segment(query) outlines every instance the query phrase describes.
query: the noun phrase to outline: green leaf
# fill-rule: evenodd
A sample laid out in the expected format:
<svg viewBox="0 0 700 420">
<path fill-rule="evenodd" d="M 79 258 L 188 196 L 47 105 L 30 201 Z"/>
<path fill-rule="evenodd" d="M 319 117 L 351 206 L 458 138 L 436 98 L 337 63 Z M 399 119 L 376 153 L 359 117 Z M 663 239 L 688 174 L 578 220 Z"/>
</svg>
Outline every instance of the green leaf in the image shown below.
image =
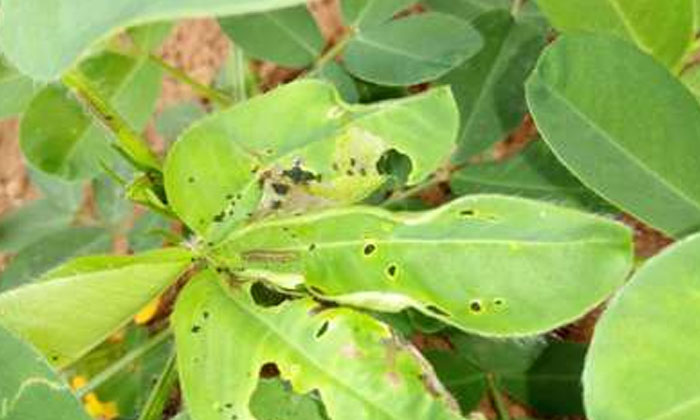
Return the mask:
<svg viewBox="0 0 700 420">
<path fill-rule="evenodd" d="M 92 44 L 128 26 L 190 17 L 211 16 L 224 16 L 260 12 L 302 4 L 306 0 L 175 0 L 157 2 L 137 0 L 124 0 L 117 2 L 108 2 L 88 0 L 46 0 L 39 2 L 28 3 L 22 0 L 3 0 L 3 12 L 0 18 L 0 48 L 20 71 L 35 79 L 47 81 L 56 79 L 76 62 Z"/>
<path fill-rule="evenodd" d="M 8 266 L 0 274 L 0 292 L 31 282 L 41 275 L 72 258 L 93 253 L 108 252 L 112 246 L 112 236 L 102 228 L 78 227 L 70 227 L 63 230 L 43 236 L 35 242 L 24 248 L 13 258 Z"/>
<path fill-rule="evenodd" d="M 696 170 L 700 163 L 700 107 L 692 94 L 661 65 L 626 42 L 611 37 L 590 35 L 564 36 L 546 51 L 527 84 L 528 103 L 542 135 L 559 159 L 585 184 L 606 199 L 650 225 L 672 236 L 681 236 L 700 228 L 700 173 Z"/>
<path fill-rule="evenodd" d="M 584 31 L 617 36 L 634 42 L 639 48 L 652 55 L 667 66 L 673 69 L 678 67 L 679 63 L 688 51 L 694 39 L 694 9 L 693 0 L 536 0 L 541 10 L 548 18 L 556 29 L 565 33 Z"/>
<path fill-rule="evenodd" d="M 148 212 L 136 220 L 132 229 L 128 232 L 127 237 L 130 250 L 136 252 L 140 252 L 157 248 L 163 245 L 164 239 L 163 233 L 169 231 L 170 227 L 170 221 L 156 213 L 152 212 Z"/>
<path fill-rule="evenodd" d="M 397 311 L 409 306 L 464 330 L 492 336 L 529 335 L 546 331 L 575 319 L 597 305 L 622 284 L 631 266 L 631 240 L 629 230 L 620 224 L 598 217 L 547 204 L 511 197 L 486 195 L 462 198 L 433 211 L 422 213 L 394 214 L 380 209 L 357 207 L 253 224 L 235 232 L 209 251 L 209 256 L 240 276 L 266 279 L 285 287 L 295 287 L 303 282 L 324 299 L 382 311 Z"/>
<path fill-rule="evenodd" d="M 672 247 L 646 263 L 612 302 L 598 322 L 586 362 L 583 380 L 586 410 L 591 420 L 637 420 L 641 419 L 685 420 L 700 417 L 700 391 L 694 379 L 700 375 L 700 360 L 697 351 L 700 332 L 697 321 L 700 311 L 698 300 L 700 293 L 700 235 L 694 235 Z"/>
<path fill-rule="evenodd" d="M 693 94 L 696 98 L 696 99 L 700 101 L 700 68 L 697 64 L 692 67 L 686 70 L 681 76 L 681 80 L 686 86 Z"/>
<path fill-rule="evenodd" d="M 166 249 L 136 256 L 99 256 L 78 258 L 48 273 L 38 282 L 0 294 L 0 323 L 29 341 L 50 358 L 54 365 L 64 366 L 77 359 L 125 324 L 141 309 L 173 282 L 176 278 L 190 263 L 190 253 L 182 249 Z"/>
<path fill-rule="evenodd" d="M 458 149 L 452 158 L 457 162 L 464 162 L 468 158 L 484 151 L 494 143 L 503 139 L 521 123 L 527 109 L 525 101 L 524 82 L 530 73 L 541 50 L 545 43 L 545 31 L 530 24 L 516 22 L 507 11 L 497 10 L 479 16 L 474 22 L 474 26 L 480 33 L 485 42 L 484 47 L 478 54 L 456 69 L 444 76 L 440 81 L 451 85 L 460 109 L 461 121 L 461 131 L 458 143 Z"/>
<path fill-rule="evenodd" d="M 100 163 L 113 161 L 115 153 L 111 146 L 110 135 L 102 124 L 86 114 L 84 106 L 63 86 L 52 84 L 43 89 L 31 103 L 22 120 L 20 131 L 20 143 L 23 152 L 31 164 L 45 172 L 68 179 L 83 179 L 92 177 L 101 170 Z M 113 53 L 104 53 L 83 63 L 81 69 L 94 83 L 103 97 L 108 98 L 124 118 L 138 130 L 144 128 L 154 108 L 159 92 L 160 69 L 143 58 L 138 60 Z"/>
<path fill-rule="evenodd" d="M 544 141 L 536 141 L 521 152 L 503 162 L 490 162 L 468 166 L 454 173 L 450 183 L 451 190 L 459 196 L 478 193 L 497 193 L 546 200 L 583 208 L 600 209 L 603 205 L 600 200 L 576 179 L 556 158 Z"/>
<path fill-rule="evenodd" d="M 260 379 L 257 387 L 250 401 L 250 411 L 257 420 L 328 420 L 324 413 L 324 409 L 321 401 L 312 394 L 303 395 L 299 395 L 291 391 L 289 384 L 278 379 Z"/>
<path fill-rule="evenodd" d="M 170 22 L 159 22 L 157 23 L 149 24 L 131 28 L 127 32 L 136 46 L 141 50 L 145 52 L 149 52 L 157 48 L 165 41 L 172 31 L 174 24 Z"/>
<path fill-rule="evenodd" d="M 38 90 L 39 85 L 34 83 L 31 79 L 23 75 L 7 64 L 4 59 L 0 54 L 0 119 L 22 114 Z"/>
<path fill-rule="evenodd" d="M 458 420 L 459 416 L 447 407 L 444 394 L 428 365 L 419 358 L 417 352 L 395 338 L 387 327 L 368 316 L 347 308 L 319 310 L 318 304 L 309 299 L 293 301 L 269 308 L 258 307 L 245 290 L 219 286 L 215 273 L 208 271 L 191 280 L 179 297 L 173 319 L 182 387 L 187 407 L 197 420 L 229 419 L 250 420 L 256 418 L 249 412 L 249 400 L 256 387 L 259 369 L 266 363 L 275 362 L 283 378 L 290 381 L 295 392 L 304 394 L 317 389 L 330 417 L 335 420 L 370 420 L 421 418 Z"/>
<path fill-rule="evenodd" d="M 341 3 L 341 11 L 344 22 L 347 26 L 354 28 L 356 30 L 377 25 L 385 22 L 390 19 L 397 13 L 415 3 L 415 0 L 343 0 Z"/>
<path fill-rule="evenodd" d="M 399 86 L 417 84 L 433 80 L 443 75 L 477 53 L 484 46 L 481 38 L 471 25 L 466 22 L 448 15 L 439 13 L 425 13 L 391 21 L 358 32 L 348 44 L 344 53 L 344 63 L 348 71 L 357 77 L 374 83 Z"/>
<path fill-rule="evenodd" d="M 448 88 L 430 90 L 422 95 L 370 105 L 349 105 L 341 101 L 332 85 L 318 81 L 306 80 L 281 87 L 266 95 L 254 98 L 228 110 L 215 114 L 192 127 L 172 148 L 164 168 L 167 195 L 172 209 L 195 231 L 203 235 L 212 224 L 216 235 L 225 234 L 229 227 L 251 216 L 260 217 L 274 213 L 297 211 L 321 206 L 325 207 L 359 201 L 383 184 L 388 177 L 377 169 L 377 164 L 386 153 L 393 149 L 411 157 L 413 170 L 408 181 L 414 184 L 424 179 L 439 166 L 451 149 L 457 132 L 458 118 L 456 107 Z M 270 119 L 270 112 L 275 113 L 275 119 Z"/>
<path fill-rule="evenodd" d="M 2 372 L 2 381 L 0 381 L 0 419 L 13 420 L 89 420 L 90 418 L 83 410 L 80 403 L 74 396 L 68 386 L 36 350 L 0 326 L 0 372 Z"/>
<path fill-rule="evenodd" d="M 222 29 L 232 40 L 236 45 L 240 47 L 251 57 L 264 60 L 272 61 L 281 65 L 293 68 L 301 68 L 309 66 L 321 53 L 325 43 L 320 31 L 305 4 L 296 7 L 260 13 L 252 15 L 227 17 L 219 20 Z"/>
<path fill-rule="evenodd" d="M 468 413 L 476 409 L 486 393 L 487 385 L 485 374 L 469 360 L 463 357 L 457 352 L 451 352 L 440 350 L 429 350 L 424 352 L 426 357 L 434 368 L 440 380 L 454 397 L 457 401 L 463 413 Z"/>
<path fill-rule="evenodd" d="M 503 374 L 500 378 L 500 383 L 508 393 L 512 397 L 543 415 L 584 415 L 581 378 L 586 348 L 583 344 L 567 342 L 553 342 L 542 352 L 527 372 Z"/>
<path fill-rule="evenodd" d="M 74 220 L 74 215 L 57 207 L 50 201 L 46 199 L 40 199 L 29 203 L 3 216 L 0 220 L 0 252 L 16 252 L 47 234 L 60 230 L 68 226 Z"/>
</svg>

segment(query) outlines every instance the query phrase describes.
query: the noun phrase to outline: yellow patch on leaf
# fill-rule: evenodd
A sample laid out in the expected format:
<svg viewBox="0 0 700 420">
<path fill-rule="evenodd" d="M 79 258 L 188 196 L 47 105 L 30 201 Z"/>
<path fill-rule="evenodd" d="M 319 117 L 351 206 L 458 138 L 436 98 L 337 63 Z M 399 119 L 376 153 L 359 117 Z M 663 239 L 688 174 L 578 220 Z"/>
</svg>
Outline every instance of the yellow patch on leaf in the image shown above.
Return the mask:
<svg viewBox="0 0 700 420">
<path fill-rule="evenodd" d="M 103 420 L 113 420 L 119 415 L 117 406 L 115 402 L 104 402 L 100 401 L 95 392 L 90 392 L 83 397 L 83 406 L 87 413 L 93 418 Z M 76 390 L 85 386 L 88 381 L 84 376 L 75 376 L 71 381 L 71 387 Z"/>
</svg>

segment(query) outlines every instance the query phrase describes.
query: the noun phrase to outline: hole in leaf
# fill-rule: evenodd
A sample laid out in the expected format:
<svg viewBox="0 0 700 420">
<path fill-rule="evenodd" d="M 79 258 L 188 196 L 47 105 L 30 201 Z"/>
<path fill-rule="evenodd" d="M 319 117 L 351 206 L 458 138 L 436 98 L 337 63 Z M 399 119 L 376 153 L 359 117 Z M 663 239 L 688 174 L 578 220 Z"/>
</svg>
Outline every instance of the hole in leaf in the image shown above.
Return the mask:
<svg viewBox="0 0 700 420">
<path fill-rule="evenodd" d="M 498 307 L 502 306 L 505 304 L 505 300 L 502 298 L 496 298 L 493 300 L 493 304 Z"/>
<path fill-rule="evenodd" d="M 308 248 L 309 252 L 313 252 L 316 248 L 316 244 L 315 243 L 311 243 Z"/>
<path fill-rule="evenodd" d="M 386 269 L 386 273 L 389 277 L 393 279 L 397 276 L 398 272 L 398 266 L 395 264 L 390 264 Z"/>
<path fill-rule="evenodd" d="M 479 313 L 484 309 L 480 300 L 472 300 L 469 304 L 469 310 L 474 313 Z"/>
<path fill-rule="evenodd" d="M 395 149 L 390 149 L 382 154 L 376 164 L 376 169 L 379 174 L 394 177 L 399 181 L 399 184 L 403 184 L 407 181 L 412 169 L 412 163 L 410 158 L 406 155 L 401 153 Z"/>
<path fill-rule="evenodd" d="M 475 215 L 475 211 L 472 209 L 464 209 L 459 212 L 460 216 L 465 217 L 471 217 Z"/>
<path fill-rule="evenodd" d="M 318 330 L 315 335 L 315 336 L 317 339 L 322 337 L 327 331 L 329 327 L 329 322 L 327 321 L 326 320 Z"/>
<path fill-rule="evenodd" d="M 201 330 L 201 326 L 197 325 L 193 325 L 191 329 L 191 332 L 195 334 L 197 333 Z"/>
<path fill-rule="evenodd" d="M 367 244 L 366 244 L 363 250 L 363 254 L 366 256 L 368 256 L 370 255 L 376 251 L 376 245 L 371 243 Z"/>
<path fill-rule="evenodd" d="M 188 178 L 188 182 L 190 183 L 194 183 L 195 182 L 195 178 L 191 176 Z"/>
<path fill-rule="evenodd" d="M 261 282 L 255 282 L 251 287 L 250 291 L 254 301 L 257 304 L 264 307 L 272 307 L 277 306 L 284 302 L 287 298 L 287 296 L 281 293 L 266 286 Z"/>
<path fill-rule="evenodd" d="M 260 371 L 259 376 L 263 378 L 271 378 L 278 377 L 280 376 L 280 372 L 278 368 L 275 363 L 266 363 L 261 367 Z"/>
</svg>

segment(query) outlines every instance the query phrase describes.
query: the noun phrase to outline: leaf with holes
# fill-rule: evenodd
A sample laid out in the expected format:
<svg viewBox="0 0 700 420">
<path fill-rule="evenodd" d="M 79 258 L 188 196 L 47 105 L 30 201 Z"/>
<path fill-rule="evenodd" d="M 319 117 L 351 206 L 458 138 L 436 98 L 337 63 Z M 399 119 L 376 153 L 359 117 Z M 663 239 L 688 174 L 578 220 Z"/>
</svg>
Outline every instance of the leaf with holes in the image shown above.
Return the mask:
<svg viewBox="0 0 700 420">
<path fill-rule="evenodd" d="M 693 95 L 658 62 L 626 42 L 612 37 L 596 35 L 574 35 L 561 38 L 545 52 L 527 84 L 527 96 L 530 109 L 544 139 L 563 163 L 586 185 L 611 202 L 652 226 L 672 236 L 681 236 L 700 229 L 700 144 L 700 107 Z"/>
<path fill-rule="evenodd" d="M 31 164 L 45 172 L 68 179 L 80 179 L 91 178 L 101 170 L 101 164 L 110 162 L 115 159 L 116 154 L 110 144 L 110 134 L 102 124 L 87 114 L 83 105 L 63 85 L 53 84 L 43 89 L 30 104 L 21 122 L 20 143 L 24 154 Z M 135 59 L 113 53 L 105 53 L 83 62 L 81 69 L 98 88 L 100 94 L 109 99 L 117 111 L 138 131 L 144 128 L 154 108 L 160 89 L 158 82 L 162 74 L 161 70 L 145 58 Z"/>
<path fill-rule="evenodd" d="M 697 320 L 700 315 L 700 267 L 697 263 L 700 259 L 700 235 L 694 235 L 674 246 L 646 263 L 633 277 L 629 283 L 612 302 L 598 322 L 586 362 L 583 379 L 586 411 L 591 420 L 684 420 L 700 418 L 700 388 L 695 380 L 700 374 L 700 358 L 696 350 L 700 344 L 700 330 Z"/>
<path fill-rule="evenodd" d="M 239 276 L 266 279 L 285 287 L 293 287 L 304 283 L 323 299 L 383 311 L 396 311 L 410 306 L 464 330 L 498 336 L 536 334 L 572 321 L 601 302 L 622 284 L 631 267 L 631 234 L 626 227 L 606 219 L 555 206 L 523 199 L 487 195 L 462 198 L 435 210 L 423 213 L 396 214 L 373 208 L 348 208 L 253 224 L 231 234 L 225 241 L 209 250 L 210 257 Z"/>
<path fill-rule="evenodd" d="M 678 70 L 679 63 L 689 50 L 694 38 L 694 9 L 693 0 L 535 0 L 555 28 L 565 33 L 587 32 L 612 35 L 632 41 L 641 49 L 649 53 L 670 68 Z"/>
<path fill-rule="evenodd" d="M 256 305 L 245 289 L 238 286 L 220 285 L 215 274 L 208 270 L 195 277 L 186 287 L 178 299 L 173 317 L 178 359 L 178 364 L 186 405 L 196 420 L 215 420 L 226 419 L 255 420 L 249 409 L 249 402 L 258 382 L 258 373 L 263 365 L 274 361 L 284 379 L 289 380 L 295 392 L 303 394 L 316 390 L 332 420 L 379 420 L 421 418 L 458 420 L 461 416 L 448 406 L 448 398 L 430 368 L 416 350 L 394 337 L 389 328 L 367 315 L 345 308 L 323 308 L 311 299 L 297 300 L 266 308 Z"/>
<path fill-rule="evenodd" d="M 3 12 L 0 16 L 0 48 L 20 71 L 35 79 L 46 81 L 55 80 L 85 54 L 91 45 L 128 26 L 191 17 L 224 16 L 260 12 L 302 4 L 306 0 L 172 0 L 162 1 L 122 0 L 118 2 L 85 0 L 47 0 L 29 3 L 22 0 L 2 0 Z"/>
<path fill-rule="evenodd" d="M 348 44 L 344 53 L 344 63 L 349 72 L 359 78 L 373 83 L 396 86 L 417 84 L 433 80 L 445 74 L 476 54 L 483 47 L 483 42 L 478 32 L 468 23 L 449 15 L 438 13 L 426 13 L 390 21 L 358 32 Z"/>
<path fill-rule="evenodd" d="M 80 404 L 64 381 L 51 367 L 37 351 L 4 328 L 0 327 L 0 372 L 2 372 L 2 381 L 0 381 L 0 419 L 7 420 L 50 419 L 55 420 L 89 420 L 90 418 L 83 410 Z"/>
<path fill-rule="evenodd" d="M 37 282 L 0 294 L 0 324 L 15 332 L 35 346 L 51 359 L 53 365 L 64 366 L 76 360 L 128 322 L 135 314 L 173 282 L 190 263 L 190 253 L 182 249 L 171 248 L 133 256 L 95 256 L 78 258 L 49 272 Z"/>
<path fill-rule="evenodd" d="M 309 11 L 305 5 L 252 15 L 227 17 L 219 20 L 222 29 L 232 40 L 235 44 L 243 49 L 250 56 L 258 59 L 271 61 L 292 68 L 301 68 L 309 66 L 321 53 L 324 46 L 324 41 L 320 31 Z"/>
<path fill-rule="evenodd" d="M 378 166 L 383 156 L 394 150 L 409 156 L 413 167 L 408 180 L 412 185 L 424 179 L 439 166 L 452 148 L 458 125 L 457 110 L 449 90 L 445 88 L 431 90 L 421 95 L 369 105 L 350 105 L 341 101 L 332 85 L 318 81 L 302 81 L 281 87 L 266 95 L 252 99 L 237 107 L 215 114 L 199 123 L 186 132 L 170 151 L 165 167 L 165 184 L 170 206 L 196 233 L 205 234 L 211 226 L 212 232 L 219 237 L 229 231 L 230 227 L 251 216 L 257 218 L 276 213 L 286 213 L 355 202 L 364 198 L 383 184 L 389 177 Z"/>
</svg>

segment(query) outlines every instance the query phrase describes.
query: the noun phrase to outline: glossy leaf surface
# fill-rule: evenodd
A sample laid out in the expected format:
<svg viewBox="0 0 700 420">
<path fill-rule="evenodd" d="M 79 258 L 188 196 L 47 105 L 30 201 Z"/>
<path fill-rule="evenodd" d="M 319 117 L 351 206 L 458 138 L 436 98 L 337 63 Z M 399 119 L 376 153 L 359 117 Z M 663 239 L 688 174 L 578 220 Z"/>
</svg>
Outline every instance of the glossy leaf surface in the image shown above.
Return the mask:
<svg viewBox="0 0 700 420">
<path fill-rule="evenodd" d="M 625 41 L 605 36 L 580 35 L 562 37 L 543 55 L 527 86 L 528 103 L 542 135 L 559 159 L 585 184 L 604 198 L 654 227 L 672 236 L 680 236 L 700 229 L 700 176 L 697 170 L 700 164 L 700 107 L 691 93 L 660 64 Z"/>
<path fill-rule="evenodd" d="M 304 394 L 317 389 L 332 420 L 367 420 L 421 418 L 457 420 L 460 416 L 446 405 L 445 396 L 430 370 L 415 351 L 395 339 L 388 328 L 368 316 L 346 308 L 339 308 L 317 311 L 318 304 L 308 299 L 294 301 L 268 308 L 257 306 L 244 288 L 223 289 L 212 272 L 203 272 L 189 284 L 180 297 L 173 317 L 180 373 L 186 403 L 192 416 L 198 420 L 255 419 L 249 409 L 249 400 L 256 387 L 260 368 L 271 361 L 277 364 L 283 378 L 290 381 L 295 391 Z"/>
<path fill-rule="evenodd" d="M 423 213 L 396 214 L 373 208 L 349 208 L 254 224 L 235 232 L 210 251 L 210 256 L 239 275 L 266 279 L 290 288 L 303 282 L 325 299 L 383 311 L 394 311 L 412 307 L 462 329 L 488 335 L 528 335 L 552 329 L 576 318 L 598 304 L 622 284 L 631 266 L 630 232 L 623 226 L 608 220 L 576 211 L 522 199 L 488 195 L 465 197 L 435 210 Z"/>
<path fill-rule="evenodd" d="M 700 267 L 696 264 L 700 257 L 700 236 L 694 235 L 669 249 L 646 263 L 633 277 L 630 282 L 612 302 L 598 323 L 586 363 L 584 381 L 586 412 L 592 420 L 685 420 L 700 417 L 700 388 L 695 380 L 700 374 L 700 359 L 697 352 L 700 330 L 697 320 L 700 315 Z"/>
<path fill-rule="evenodd" d="M 33 344 L 46 355 L 54 365 L 63 366 L 77 359 L 125 324 L 141 309 L 175 280 L 190 263 L 190 253 L 180 249 L 165 249 L 135 256 L 95 256 L 78 258 L 48 273 L 38 282 L 11 290 L 0 295 L 0 323 Z"/>
<path fill-rule="evenodd" d="M 385 182 L 388 176 L 379 172 L 378 164 L 386 153 L 393 149 L 410 157 L 413 169 L 408 181 L 414 184 L 426 178 L 446 157 L 452 147 L 457 130 L 458 118 L 456 107 L 448 89 L 436 89 L 409 98 L 368 105 L 349 105 L 341 101 L 332 85 L 319 81 L 302 81 L 285 86 L 226 111 L 214 115 L 197 124 L 185 133 L 172 149 L 165 164 L 165 185 L 172 208 L 196 233 L 206 233 L 210 226 L 220 237 L 230 226 L 247 218 L 357 202 L 367 196 Z"/>
</svg>

